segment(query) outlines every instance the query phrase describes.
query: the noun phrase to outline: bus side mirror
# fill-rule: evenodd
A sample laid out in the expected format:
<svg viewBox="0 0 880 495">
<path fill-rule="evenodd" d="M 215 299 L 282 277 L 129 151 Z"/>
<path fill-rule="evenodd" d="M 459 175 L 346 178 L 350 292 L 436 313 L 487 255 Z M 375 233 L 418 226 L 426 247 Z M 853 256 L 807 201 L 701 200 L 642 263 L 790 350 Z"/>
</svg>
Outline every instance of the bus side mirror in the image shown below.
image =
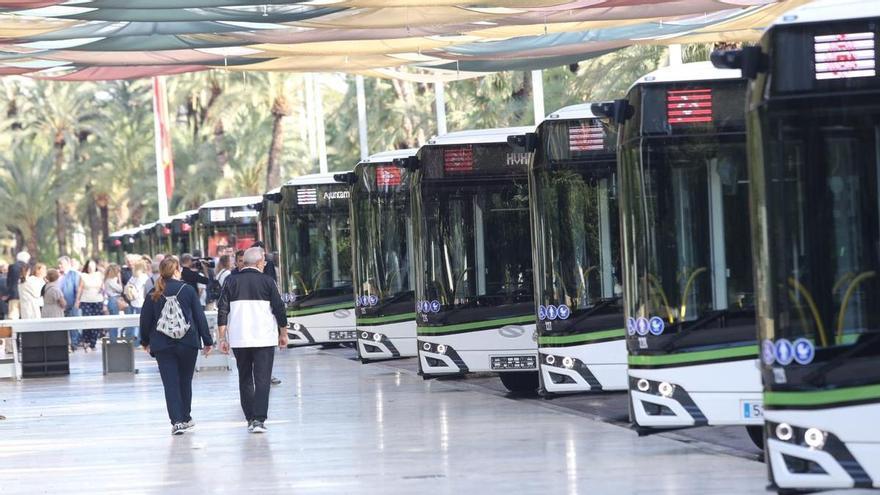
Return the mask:
<svg viewBox="0 0 880 495">
<path fill-rule="evenodd" d="M 344 184 L 351 185 L 355 183 L 357 178 L 354 172 L 347 172 L 345 173 L 335 174 L 333 177 L 335 181 Z"/>
<path fill-rule="evenodd" d="M 759 46 L 750 46 L 737 50 L 721 50 L 713 51 L 710 58 L 712 63 L 716 68 L 727 69 L 740 69 L 743 77 L 749 79 L 755 79 L 759 73 L 766 71 L 769 66 L 767 56 L 764 54 Z"/>
<path fill-rule="evenodd" d="M 608 102 L 596 103 L 591 104 L 591 110 L 594 115 L 608 119 L 614 124 L 622 124 L 633 116 L 634 112 L 633 108 L 626 99 L 619 99 Z"/>
<path fill-rule="evenodd" d="M 533 152 L 537 150 L 538 146 L 538 135 L 535 133 L 527 133 L 525 134 L 508 136 L 507 141 L 509 146 L 522 149 L 526 152 Z"/>
<path fill-rule="evenodd" d="M 393 165 L 397 167 L 412 171 L 417 170 L 420 164 L 419 160 L 417 156 L 412 156 L 404 158 L 397 158 L 393 160 Z"/>
</svg>

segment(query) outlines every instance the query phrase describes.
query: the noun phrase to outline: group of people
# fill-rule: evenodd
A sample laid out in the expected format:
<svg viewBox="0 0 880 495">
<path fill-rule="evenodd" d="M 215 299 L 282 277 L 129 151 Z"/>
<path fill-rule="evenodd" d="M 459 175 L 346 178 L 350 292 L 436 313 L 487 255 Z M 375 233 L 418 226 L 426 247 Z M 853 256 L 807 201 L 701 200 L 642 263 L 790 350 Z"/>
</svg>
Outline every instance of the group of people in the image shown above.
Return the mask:
<svg viewBox="0 0 880 495">
<path fill-rule="evenodd" d="M 201 280 L 202 275 L 192 269 L 192 256 L 185 255 L 179 260 L 174 256 L 164 258 L 159 267 L 159 276 L 147 299 L 140 317 L 141 344 L 157 361 L 164 389 L 167 412 L 171 423 L 173 435 L 182 435 L 195 427 L 192 415 L 192 380 L 200 347 L 207 357 L 216 344 L 223 353 L 234 352 L 238 369 L 240 402 L 249 432 L 262 433 L 267 431 L 266 425 L 274 359 L 275 345 L 283 349 L 288 345 L 286 310 L 274 277 L 265 273 L 266 263 L 265 253 L 260 245 L 236 254 L 236 266 L 232 266 L 230 257 L 221 257 L 216 268 L 216 276 Z M 199 283 L 219 283 L 219 296 L 216 302 L 218 317 L 218 333 L 216 343 L 209 329 L 199 290 Z"/>
<path fill-rule="evenodd" d="M 154 263 L 148 256 L 128 255 L 124 266 L 88 258 L 84 264 L 67 256 L 60 257 L 55 267 L 50 268 L 44 263 L 33 261 L 27 251 L 17 253 L 15 263 L 8 265 L 0 264 L 0 319 L 29 319 L 116 314 L 139 314 L 146 296 L 148 282 L 155 279 L 150 269 Z M 119 337 L 120 329 L 103 330 L 87 329 L 69 331 L 71 353 L 81 347 L 87 352 L 95 349 L 99 339 L 105 332 L 114 340 Z M 137 342 L 138 336 L 137 326 L 121 329 L 122 337 Z"/>
</svg>

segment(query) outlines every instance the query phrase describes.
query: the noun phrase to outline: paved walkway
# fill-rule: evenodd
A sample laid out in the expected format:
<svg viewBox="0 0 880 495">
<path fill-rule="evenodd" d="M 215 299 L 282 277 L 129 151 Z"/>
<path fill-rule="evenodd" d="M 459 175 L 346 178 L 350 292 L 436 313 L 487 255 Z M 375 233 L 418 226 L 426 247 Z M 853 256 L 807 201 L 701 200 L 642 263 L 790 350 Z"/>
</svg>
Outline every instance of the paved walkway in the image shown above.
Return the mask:
<svg viewBox="0 0 880 495">
<path fill-rule="evenodd" d="M 112 493 L 116 494 L 167 493 L 399 494 L 536 493 L 547 494 L 765 493 L 766 471 L 761 463 L 719 454 L 663 437 L 639 438 L 627 429 L 534 404 L 483 393 L 452 381 L 425 381 L 409 372 L 378 364 L 367 365 L 310 349 L 282 351 L 276 358 L 276 375 L 285 381 L 273 389 L 268 435 L 248 435 L 238 406 L 236 372 L 210 371 L 196 374 L 194 415 L 199 430 L 179 438 L 170 435 L 157 368 L 150 360 L 139 361 L 140 374 L 101 376 L 100 354 L 76 355 L 70 377 L 27 380 L 17 383 L 0 379 L 0 413 L 9 419 L 0 422 L 0 494 Z"/>
</svg>

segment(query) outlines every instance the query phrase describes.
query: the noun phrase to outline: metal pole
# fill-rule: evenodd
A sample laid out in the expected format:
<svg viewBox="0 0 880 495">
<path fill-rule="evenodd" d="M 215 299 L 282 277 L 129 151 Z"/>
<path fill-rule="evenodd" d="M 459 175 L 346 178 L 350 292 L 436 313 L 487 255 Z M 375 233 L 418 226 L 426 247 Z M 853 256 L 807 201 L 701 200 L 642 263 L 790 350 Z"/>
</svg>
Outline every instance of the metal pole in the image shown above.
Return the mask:
<svg viewBox="0 0 880 495">
<path fill-rule="evenodd" d="M 355 77 L 359 130 L 360 154 L 362 161 L 369 157 L 366 106 L 364 86 L 364 78 L 360 75 L 356 75 Z"/>
<path fill-rule="evenodd" d="M 544 101 L 544 91 L 542 74 L 542 70 L 535 70 L 531 72 L 533 94 L 534 118 L 535 126 L 541 123 L 546 115 Z"/>
<path fill-rule="evenodd" d="M 165 101 L 164 94 L 165 88 L 163 76 L 153 77 L 153 99 L 154 121 L 154 141 L 156 160 L 156 170 L 158 209 L 159 219 L 168 217 L 168 201 L 165 180 L 165 173 L 164 169 L 161 114 L 162 106 Z"/>
<path fill-rule="evenodd" d="M 437 132 L 438 135 L 445 135 L 447 131 L 446 107 L 445 102 L 445 92 L 444 83 L 438 80 L 434 83 L 435 91 L 435 104 L 436 110 Z"/>
<path fill-rule="evenodd" d="M 317 149 L 315 108 L 314 101 L 314 87 L 313 83 L 314 75 L 310 73 L 305 75 L 304 81 L 305 85 L 306 113 L 309 155 L 311 164 L 313 167 L 317 161 Z"/>
<path fill-rule="evenodd" d="M 674 44 L 669 46 L 668 50 L 669 56 L 669 65 L 672 66 L 682 65 L 683 61 L 682 52 L 682 44 Z"/>
<path fill-rule="evenodd" d="M 314 89 L 317 125 L 319 169 L 321 173 L 328 173 L 328 168 L 326 142 L 325 132 L 323 103 L 321 87 L 318 78 L 314 78 Z"/>
</svg>

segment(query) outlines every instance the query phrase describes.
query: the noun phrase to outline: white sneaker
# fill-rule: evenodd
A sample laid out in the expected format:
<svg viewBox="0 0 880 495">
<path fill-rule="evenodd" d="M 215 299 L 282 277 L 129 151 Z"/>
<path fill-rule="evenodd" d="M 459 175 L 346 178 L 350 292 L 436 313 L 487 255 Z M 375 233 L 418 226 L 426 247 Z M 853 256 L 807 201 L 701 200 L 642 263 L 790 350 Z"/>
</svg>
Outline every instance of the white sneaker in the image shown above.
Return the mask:
<svg viewBox="0 0 880 495">
<path fill-rule="evenodd" d="M 184 427 L 184 430 L 189 431 L 195 430 L 194 429 L 196 425 L 193 420 L 191 420 L 186 422 L 182 423 Z"/>
<path fill-rule="evenodd" d="M 252 433 L 254 432 L 254 426 L 255 422 L 253 421 L 249 421 L 247 427 L 248 431 Z"/>
<path fill-rule="evenodd" d="M 265 425 L 264 422 L 260 421 L 254 421 L 253 424 L 252 433 L 266 433 L 268 430 Z"/>
<path fill-rule="evenodd" d="M 183 435 L 187 430 L 184 423 L 177 423 L 172 426 L 172 435 L 176 436 Z"/>
</svg>

